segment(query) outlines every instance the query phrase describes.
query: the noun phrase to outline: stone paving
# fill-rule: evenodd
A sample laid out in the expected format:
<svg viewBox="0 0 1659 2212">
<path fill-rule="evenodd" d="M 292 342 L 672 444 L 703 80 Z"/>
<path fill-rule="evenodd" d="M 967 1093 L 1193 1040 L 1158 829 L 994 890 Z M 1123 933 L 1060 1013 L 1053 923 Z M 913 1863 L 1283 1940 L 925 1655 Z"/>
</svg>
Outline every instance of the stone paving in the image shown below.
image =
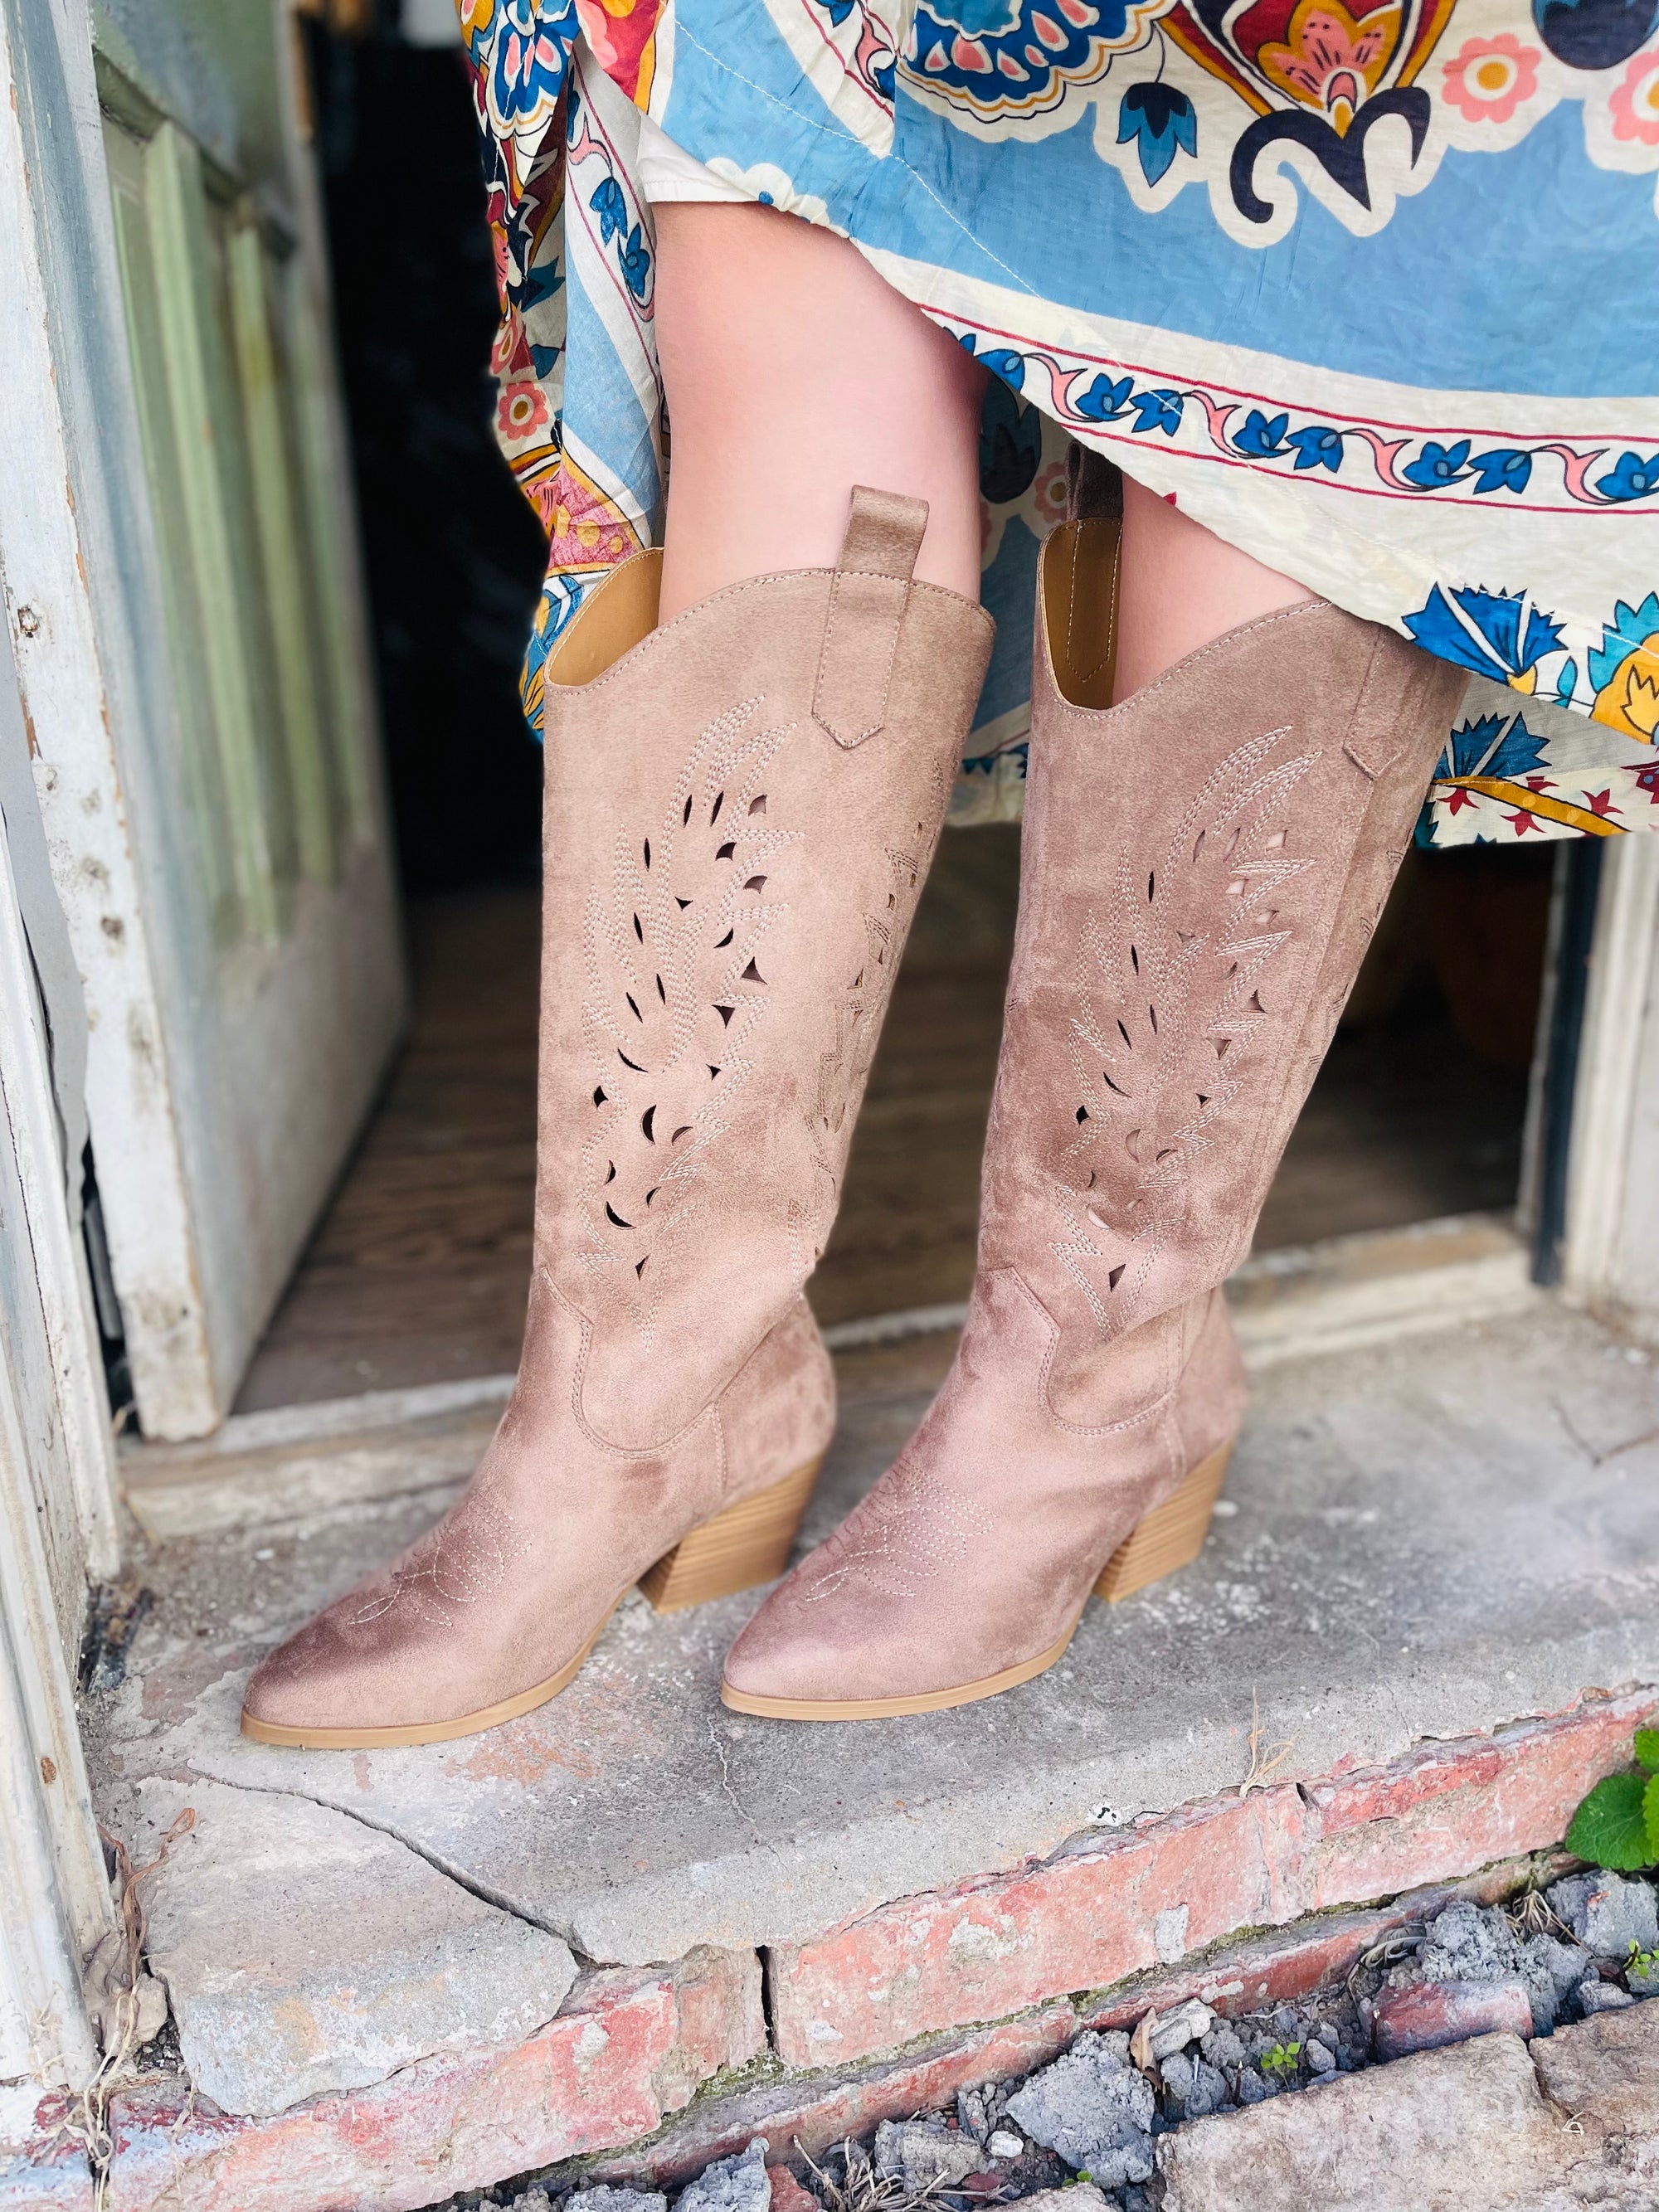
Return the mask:
<svg viewBox="0 0 1659 2212">
<path fill-rule="evenodd" d="M 1563 2212 L 1593 2205 L 1601 2212 L 1651 2212 L 1659 2203 L 1659 2012 L 1645 2004 L 1626 2013 L 1606 2013 L 1531 2044 L 1502 2033 L 1403 2059 L 1245 2111 L 1199 2119 L 1162 2140 L 1158 2150 L 1162 2212 Z"/>
<path fill-rule="evenodd" d="M 165 1547 L 146 1571 L 157 1597 L 122 1686 L 101 1700 L 88 1732 L 102 1817 L 140 1856 L 185 1808 L 198 1817 L 152 1881 L 152 1962 L 171 1987 L 185 2062 L 213 2086 L 210 2112 L 161 2080 L 122 2106 L 115 2205 L 401 2206 L 652 2134 L 711 2076 L 743 2067 L 842 2069 L 838 2112 L 861 2097 L 864 2123 L 924 2105 L 922 2060 L 963 2081 L 1026 2070 L 1082 2024 L 1068 1991 L 1163 1972 L 1230 1933 L 1448 1878 L 1556 1842 L 1588 1781 L 1620 1763 L 1659 1662 L 1659 1376 L 1643 1357 L 1548 1304 L 1513 1319 L 1277 1368 L 1263 1377 L 1212 1539 L 1200 1565 L 1115 1610 L 1092 1605 L 1066 1662 L 1010 1698 L 919 1720 L 802 1732 L 723 1712 L 718 1660 L 748 1601 L 659 1620 L 630 1602 L 563 1698 L 490 1736 L 415 1752 L 296 1755 L 245 1743 L 234 1727 L 245 1674 L 273 1637 L 422 1525 L 443 1492 Z M 807 1534 L 821 1534 L 902 1442 L 950 1351 L 938 1340 L 866 1350 L 842 1361 L 848 1418 Z M 1267 1786 L 1243 1796 L 1255 1692 L 1262 1743 L 1290 1747 Z M 698 2163 L 727 2147 L 708 2126 L 680 2154 Z M 772 2036 L 760 2015 L 760 1952 L 770 1975 Z M 921 2035 L 938 2047 L 905 2062 L 898 2047 Z"/>
</svg>

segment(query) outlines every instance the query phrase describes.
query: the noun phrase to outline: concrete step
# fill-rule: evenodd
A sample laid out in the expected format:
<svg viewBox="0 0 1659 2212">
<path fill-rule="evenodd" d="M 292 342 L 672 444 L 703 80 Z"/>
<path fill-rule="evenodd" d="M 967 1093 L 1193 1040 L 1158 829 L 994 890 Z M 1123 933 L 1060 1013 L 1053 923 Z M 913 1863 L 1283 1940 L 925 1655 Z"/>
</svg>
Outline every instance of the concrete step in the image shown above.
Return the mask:
<svg viewBox="0 0 1659 2212">
<path fill-rule="evenodd" d="M 207 2203 L 207 2177 L 240 2172 L 239 2207 L 421 2206 L 452 2191 L 651 2136 L 708 2079 L 758 2063 L 770 2081 L 817 2076 L 846 2101 L 920 2038 L 985 2075 L 1031 2065 L 1030 2039 L 1076 2032 L 1073 1993 L 1203 1966 L 1207 1947 L 1553 1845 L 1589 1781 L 1620 1763 L 1659 1675 L 1659 1378 L 1645 1357 L 1548 1300 L 1509 1315 L 1267 1367 L 1212 1540 L 1197 1565 L 1115 1609 L 1092 1606 L 1063 1665 L 1006 1698 L 915 1720 L 800 1733 L 722 1711 L 718 1663 L 750 1600 L 664 1619 L 626 1605 L 570 1691 L 543 1711 L 482 1738 L 411 1752 L 297 1755 L 246 1743 L 234 1727 L 245 1674 L 270 1640 L 413 1534 L 434 1510 L 432 1492 L 159 1546 L 145 1567 L 155 1601 L 132 1646 L 126 1681 L 98 1699 L 88 1726 L 102 1819 L 141 1858 L 185 1808 L 198 1819 L 151 1881 L 151 1958 L 172 1990 L 185 2058 L 219 2110 L 184 2122 L 181 2085 L 133 2092 L 124 2206 Z M 843 1428 L 806 1534 L 823 1534 L 902 1443 L 948 1358 L 949 1339 L 918 1338 L 842 1355 Z M 402 1898 L 396 1947 L 375 1899 Z M 252 2180 L 275 2157 L 286 2197 Z"/>
</svg>

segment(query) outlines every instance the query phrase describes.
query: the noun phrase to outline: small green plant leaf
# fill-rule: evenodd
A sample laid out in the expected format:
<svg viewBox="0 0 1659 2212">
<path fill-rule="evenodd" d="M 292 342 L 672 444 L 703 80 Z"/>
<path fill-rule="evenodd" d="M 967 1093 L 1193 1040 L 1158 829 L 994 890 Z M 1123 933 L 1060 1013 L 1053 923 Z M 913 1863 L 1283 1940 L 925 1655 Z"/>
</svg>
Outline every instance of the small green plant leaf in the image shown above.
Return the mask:
<svg viewBox="0 0 1659 2212">
<path fill-rule="evenodd" d="M 1638 1728 L 1635 1732 L 1634 1750 L 1637 1761 L 1649 1774 L 1659 1772 L 1659 1728 Z"/>
<path fill-rule="evenodd" d="M 1620 1774 L 1606 1777 L 1591 1790 L 1577 1811 L 1566 1838 L 1566 1850 L 1594 1864 L 1615 1870 L 1632 1871 L 1651 1865 L 1659 1856 L 1651 1840 L 1645 1801 L 1654 1784 L 1640 1774 Z"/>
<path fill-rule="evenodd" d="M 1644 1793 L 1644 1816 L 1647 1837 L 1650 1863 L 1659 1860 L 1659 1774 L 1645 1779 Z"/>
</svg>

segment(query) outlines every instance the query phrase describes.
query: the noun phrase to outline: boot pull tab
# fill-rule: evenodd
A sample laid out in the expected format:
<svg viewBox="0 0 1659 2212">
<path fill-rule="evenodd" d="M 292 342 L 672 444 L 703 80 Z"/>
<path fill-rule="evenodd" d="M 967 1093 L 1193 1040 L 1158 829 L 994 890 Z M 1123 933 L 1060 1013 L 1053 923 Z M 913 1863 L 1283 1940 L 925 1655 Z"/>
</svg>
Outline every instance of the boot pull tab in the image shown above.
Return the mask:
<svg viewBox="0 0 1659 2212">
<path fill-rule="evenodd" d="M 837 744 L 850 750 L 878 732 L 884 723 L 891 671 L 929 511 L 926 501 L 859 486 L 853 489 L 848 524 L 832 584 L 813 696 L 813 717 Z"/>
</svg>

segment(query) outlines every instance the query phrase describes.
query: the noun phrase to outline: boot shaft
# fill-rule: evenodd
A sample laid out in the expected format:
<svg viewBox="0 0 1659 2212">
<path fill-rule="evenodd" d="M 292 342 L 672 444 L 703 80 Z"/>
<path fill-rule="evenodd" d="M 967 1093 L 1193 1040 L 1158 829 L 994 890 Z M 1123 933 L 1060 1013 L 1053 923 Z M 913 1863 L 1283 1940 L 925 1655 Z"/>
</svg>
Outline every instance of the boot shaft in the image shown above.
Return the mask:
<svg viewBox="0 0 1659 2212">
<path fill-rule="evenodd" d="M 1108 618 L 1114 524 L 1067 524 L 1045 546 L 1041 576 L 1020 911 L 984 1183 L 981 1267 L 1016 1265 L 1061 1326 L 1052 1385 L 1062 1407 L 1102 1346 L 1182 1309 L 1220 1282 L 1246 1253 L 1275 1167 L 1334 1030 L 1405 849 L 1462 678 L 1401 638 L 1313 599 L 1227 633 L 1114 708 Z"/>
<path fill-rule="evenodd" d="M 798 1295 L 833 1222 L 851 1133 L 891 987 L 988 660 L 993 625 L 975 605 L 910 578 L 927 514 L 923 503 L 860 491 L 837 569 L 787 573 L 732 586 L 656 629 L 656 554 L 637 556 L 605 584 L 547 664 L 544 942 L 536 1263 L 591 1325 L 581 1390 L 588 1418 L 617 1439 L 668 1434 L 714 1395 Z"/>
</svg>

